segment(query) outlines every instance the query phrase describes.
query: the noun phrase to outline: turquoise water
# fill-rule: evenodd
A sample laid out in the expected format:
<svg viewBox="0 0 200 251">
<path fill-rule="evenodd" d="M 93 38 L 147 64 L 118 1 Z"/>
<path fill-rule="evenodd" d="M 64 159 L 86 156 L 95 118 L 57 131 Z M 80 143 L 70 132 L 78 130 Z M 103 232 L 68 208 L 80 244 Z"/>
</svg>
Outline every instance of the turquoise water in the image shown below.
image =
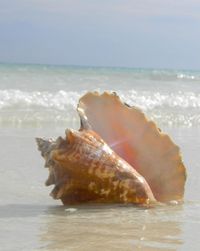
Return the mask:
<svg viewBox="0 0 200 251">
<path fill-rule="evenodd" d="M 195 71 L 182 71 L 109 68 L 42 66 L 22 65 L 0 65 L 0 157 L 1 161 L 0 172 L 0 188 L 2 192 L 0 200 L 0 250 L 79 250 L 83 251 L 104 250 L 200 250 L 199 236 L 200 226 L 200 174 L 199 170 L 200 128 L 200 72 Z M 156 121 L 163 131 L 167 132 L 180 147 L 187 170 L 188 176 L 185 193 L 185 202 L 181 205 L 168 205 L 146 210 L 139 208 L 119 205 L 101 206 L 93 205 L 89 206 L 63 207 L 60 202 L 52 199 L 49 195 L 51 188 L 43 186 L 47 176 L 47 171 L 43 166 L 43 161 L 36 147 L 34 138 L 39 136 L 54 137 L 64 134 L 65 129 L 69 127 L 78 128 L 79 122 L 76 112 L 76 107 L 79 97 L 88 90 L 109 90 L 116 91 L 125 102 L 140 107 L 150 117 Z"/>
<path fill-rule="evenodd" d="M 191 91 L 195 88 L 200 89 L 199 85 L 200 77 L 200 71 L 183 70 L 151 69 L 117 68 L 89 67 L 67 66 L 30 65 L 24 65 L 0 64 L 0 89 L 19 89 L 25 91 L 45 91 L 54 92 L 59 90 L 70 91 L 90 90 L 97 89 L 103 90 L 108 89 L 119 90 L 128 90 L 132 89 L 139 90 L 146 90 L 147 87 L 155 91 L 163 90 L 167 91 L 171 88 L 177 91 L 184 87 L 186 91 Z"/>
<path fill-rule="evenodd" d="M 84 92 L 97 90 L 101 92 L 107 90 L 116 91 L 124 101 L 131 105 L 134 105 L 144 110 L 150 117 L 158 122 L 160 126 L 198 126 L 200 123 L 200 116 L 199 112 L 200 104 L 200 72 L 196 71 L 184 71 L 147 69 L 105 68 L 52 66 L 38 65 L 0 65 L 0 126 L 36 126 L 40 127 L 47 123 L 63 125 L 72 118 L 77 121 L 75 110 L 79 98 Z"/>
</svg>

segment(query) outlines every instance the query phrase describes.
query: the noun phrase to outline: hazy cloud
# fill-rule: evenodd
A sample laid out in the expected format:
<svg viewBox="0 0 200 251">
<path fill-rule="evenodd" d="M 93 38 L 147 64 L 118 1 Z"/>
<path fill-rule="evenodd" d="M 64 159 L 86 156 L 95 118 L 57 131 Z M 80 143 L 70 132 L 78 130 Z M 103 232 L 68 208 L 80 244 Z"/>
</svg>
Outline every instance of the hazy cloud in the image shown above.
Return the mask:
<svg viewBox="0 0 200 251">
<path fill-rule="evenodd" d="M 30 13 L 31 12 L 35 12 L 58 13 L 75 13 L 88 12 L 92 14 L 102 12 L 102 11 L 111 13 L 116 14 L 120 14 L 144 16 L 167 15 L 190 16 L 199 17 L 200 7 L 200 0 L 169 0 L 165 1 L 161 0 L 109 0 L 107 1 L 103 0 L 99 1 L 91 0 L 8 0 L 4 1 L 0 0 L 0 13 L 21 13 L 22 11 Z"/>
<path fill-rule="evenodd" d="M 97 65 L 152 66 L 190 68 L 200 67 L 200 60 L 197 56 L 200 50 L 200 14 L 200 1 L 194 0 L 119 0 L 4 0 L 0 0 L 0 30 L 1 34 L 0 53 L 0 60 L 11 61 L 46 62 L 51 63 Z"/>
</svg>

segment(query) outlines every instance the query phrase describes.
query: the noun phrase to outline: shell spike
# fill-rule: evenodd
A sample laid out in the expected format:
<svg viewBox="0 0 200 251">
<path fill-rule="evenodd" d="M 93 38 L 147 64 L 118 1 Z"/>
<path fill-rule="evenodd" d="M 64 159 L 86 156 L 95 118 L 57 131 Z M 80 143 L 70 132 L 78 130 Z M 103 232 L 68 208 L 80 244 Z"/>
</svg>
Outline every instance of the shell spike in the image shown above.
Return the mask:
<svg viewBox="0 0 200 251">
<path fill-rule="evenodd" d="M 42 156 L 46 156 L 45 155 L 49 148 L 52 143 L 52 142 L 51 140 L 47 140 L 43 138 L 37 138 L 35 139 L 38 147 L 38 150 L 41 152 Z"/>
<path fill-rule="evenodd" d="M 78 111 L 80 118 L 80 130 L 91 130 L 91 126 L 88 121 L 87 117 L 85 115 L 83 110 L 78 105 L 77 110 Z"/>
</svg>

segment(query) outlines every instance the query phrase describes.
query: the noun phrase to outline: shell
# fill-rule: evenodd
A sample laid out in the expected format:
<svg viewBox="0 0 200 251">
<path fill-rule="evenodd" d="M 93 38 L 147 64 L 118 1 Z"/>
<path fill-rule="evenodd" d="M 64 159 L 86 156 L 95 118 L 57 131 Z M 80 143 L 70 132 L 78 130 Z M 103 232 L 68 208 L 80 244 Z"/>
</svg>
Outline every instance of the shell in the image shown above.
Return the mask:
<svg viewBox="0 0 200 251">
<path fill-rule="evenodd" d="M 154 122 L 150 121 L 138 108 L 129 106 L 121 102 L 120 98 L 114 93 L 108 93 L 106 92 L 101 95 L 97 92 L 92 93 L 88 93 L 81 98 L 78 105 L 78 111 L 82 120 L 82 127 L 87 127 L 90 125 L 92 129 L 99 134 L 110 147 L 114 151 L 123 159 L 125 160 L 145 178 L 151 189 L 156 199 L 161 202 L 165 202 L 173 200 L 180 201 L 182 200 L 184 193 L 184 187 L 186 179 L 186 170 L 182 161 L 179 147 L 171 140 L 169 136 L 161 132 Z"/>
<path fill-rule="evenodd" d="M 148 184 L 143 177 L 126 162 L 117 155 L 104 141 L 104 140 L 93 131 L 83 128 L 78 131 L 72 130 L 67 130 L 65 139 L 59 137 L 56 141 L 37 138 L 38 148 L 45 160 L 45 166 L 49 168 L 49 177 L 46 182 L 46 185 L 56 184 L 51 194 L 56 199 L 60 199 L 65 204 L 92 202 L 95 203 L 124 203 L 147 204 L 155 202 L 155 199 Z"/>
</svg>

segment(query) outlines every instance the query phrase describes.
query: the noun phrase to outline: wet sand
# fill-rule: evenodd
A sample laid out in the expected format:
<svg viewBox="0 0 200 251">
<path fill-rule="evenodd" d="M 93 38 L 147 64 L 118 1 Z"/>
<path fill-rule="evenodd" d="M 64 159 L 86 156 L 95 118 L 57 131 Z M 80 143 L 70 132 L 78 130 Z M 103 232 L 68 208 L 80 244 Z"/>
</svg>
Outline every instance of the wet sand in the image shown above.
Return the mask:
<svg viewBox="0 0 200 251">
<path fill-rule="evenodd" d="M 43 166 L 43 161 L 36 147 L 34 136 L 57 136 L 63 133 L 65 128 L 33 129 L 20 129 L 2 128 L 0 134 L 1 146 L 0 157 L 1 161 L 0 172 L 0 187 L 1 191 L 0 206 L 0 227 L 1 231 L 0 238 L 0 250 L 4 251 L 17 250 L 79 250 L 83 251 L 104 250 L 200 250 L 199 234 L 200 228 L 200 186 L 200 174 L 199 169 L 200 157 L 199 153 L 200 145 L 200 129 L 191 128 L 183 128 L 175 129 L 166 128 L 165 131 L 169 133 L 181 148 L 184 157 L 184 161 L 187 167 L 188 177 L 186 185 L 185 202 L 181 205 L 169 205 L 148 209 L 137 208 L 133 206 L 115 205 L 85 205 L 73 207 L 65 207 L 61 205 L 60 201 L 55 201 L 48 195 L 52 187 L 45 187 L 44 183 L 47 177 L 47 171 Z"/>
</svg>

